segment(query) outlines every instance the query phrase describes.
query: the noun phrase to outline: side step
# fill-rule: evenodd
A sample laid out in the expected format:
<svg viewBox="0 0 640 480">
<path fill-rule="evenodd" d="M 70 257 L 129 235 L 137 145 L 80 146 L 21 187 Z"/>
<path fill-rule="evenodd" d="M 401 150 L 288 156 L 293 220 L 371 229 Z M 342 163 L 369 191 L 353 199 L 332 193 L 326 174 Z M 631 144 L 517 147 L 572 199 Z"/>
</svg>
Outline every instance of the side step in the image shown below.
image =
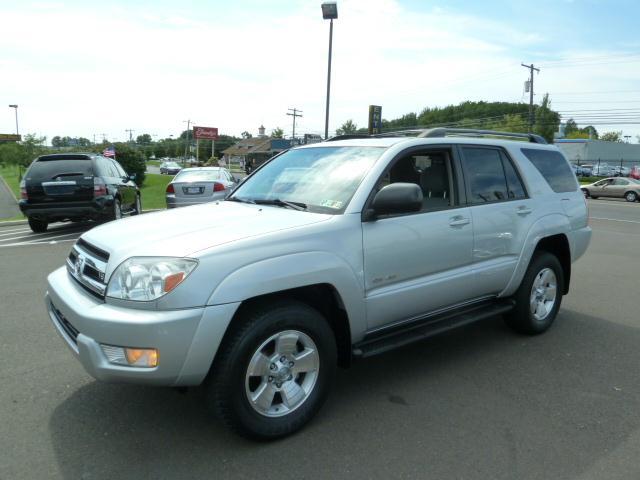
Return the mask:
<svg viewBox="0 0 640 480">
<path fill-rule="evenodd" d="M 487 302 L 457 309 L 431 316 L 427 316 L 410 323 L 392 327 L 369 334 L 360 342 L 353 346 L 352 354 L 354 358 L 365 358 L 383 353 L 455 328 L 488 318 L 506 313 L 513 309 L 515 302 L 511 299 Z"/>
</svg>

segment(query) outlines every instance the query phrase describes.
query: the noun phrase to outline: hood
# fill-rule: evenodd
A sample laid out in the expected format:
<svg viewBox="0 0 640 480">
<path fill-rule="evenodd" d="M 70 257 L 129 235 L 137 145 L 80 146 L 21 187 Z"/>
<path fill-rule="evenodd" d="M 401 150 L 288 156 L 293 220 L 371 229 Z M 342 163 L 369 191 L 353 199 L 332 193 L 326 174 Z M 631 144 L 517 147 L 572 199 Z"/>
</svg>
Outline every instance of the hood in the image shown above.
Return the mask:
<svg viewBox="0 0 640 480">
<path fill-rule="evenodd" d="M 111 260 L 118 263 L 131 256 L 167 256 L 184 257 L 205 249 L 248 238 L 312 224 L 330 219 L 331 215 L 304 212 L 279 207 L 255 205 L 226 201 L 218 202 L 145 214 L 110 222 L 86 232 L 81 238 L 93 245 L 110 253 Z"/>
</svg>

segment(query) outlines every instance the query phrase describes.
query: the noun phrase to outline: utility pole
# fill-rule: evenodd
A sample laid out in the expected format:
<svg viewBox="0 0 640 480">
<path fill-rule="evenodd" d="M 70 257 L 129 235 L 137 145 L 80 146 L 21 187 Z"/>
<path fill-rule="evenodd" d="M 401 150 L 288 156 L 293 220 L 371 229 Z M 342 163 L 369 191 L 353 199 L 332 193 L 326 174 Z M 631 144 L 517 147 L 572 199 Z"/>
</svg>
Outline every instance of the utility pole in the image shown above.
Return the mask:
<svg viewBox="0 0 640 480">
<path fill-rule="evenodd" d="M 192 122 L 189 118 L 187 121 L 183 121 L 183 123 L 187 123 L 187 131 L 185 149 L 185 154 L 183 162 L 183 166 L 184 166 L 186 161 L 188 149 L 189 147 L 189 141 L 190 125 Z"/>
<path fill-rule="evenodd" d="M 136 130 L 129 129 L 125 129 L 126 132 L 129 132 L 129 142 L 132 143 L 133 143 L 132 133 Z"/>
<path fill-rule="evenodd" d="M 301 110 L 297 110 L 296 108 L 288 108 L 289 112 L 287 114 L 288 116 L 292 116 L 293 118 L 292 140 L 292 147 L 294 146 L 295 138 L 295 132 L 296 118 L 299 117 L 303 117 L 302 112 Z"/>
<path fill-rule="evenodd" d="M 102 136 L 103 142 L 103 143 L 106 142 L 107 138 L 107 134 L 105 133 L 101 133 L 100 135 Z"/>
<path fill-rule="evenodd" d="M 534 119 L 533 107 L 534 85 L 534 77 L 533 73 L 535 69 L 536 72 L 540 72 L 540 68 L 535 68 L 533 64 L 530 65 L 522 64 L 520 65 L 530 70 L 529 91 L 530 95 L 529 116 L 529 133 L 532 133 L 533 129 Z"/>
</svg>

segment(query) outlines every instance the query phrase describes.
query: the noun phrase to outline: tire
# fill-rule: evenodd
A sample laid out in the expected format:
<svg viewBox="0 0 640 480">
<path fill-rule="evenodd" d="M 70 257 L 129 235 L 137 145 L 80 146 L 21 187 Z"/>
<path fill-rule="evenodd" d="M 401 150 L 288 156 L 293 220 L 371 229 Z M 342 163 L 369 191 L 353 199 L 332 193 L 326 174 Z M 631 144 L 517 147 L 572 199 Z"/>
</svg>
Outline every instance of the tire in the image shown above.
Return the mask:
<svg viewBox="0 0 640 480">
<path fill-rule="evenodd" d="M 592 199 L 595 199 L 600 198 L 598 196 L 590 195 L 591 200 Z"/>
<path fill-rule="evenodd" d="M 635 192 L 631 191 L 625 193 L 625 200 L 632 203 L 637 201 L 638 200 L 638 196 Z"/>
<path fill-rule="evenodd" d="M 589 190 L 587 189 L 581 189 L 585 197 L 585 198 L 589 198 L 590 196 Z"/>
<path fill-rule="evenodd" d="M 140 215 L 142 212 L 141 197 L 140 195 L 136 195 L 136 199 L 135 203 L 134 210 L 131 214 L 132 215 Z"/>
<path fill-rule="evenodd" d="M 31 230 L 35 233 L 41 233 L 46 232 L 48 226 L 48 222 L 42 220 L 38 220 L 30 217 L 28 219 L 28 223 Z"/>
<path fill-rule="evenodd" d="M 280 300 L 262 303 L 243 311 L 225 336 L 205 384 L 207 402 L 224 424 L 240 435 L 254 440 L 271 440 L 291 434 L 301 428 L 314 417 L 324 403 L 332 385 L 337 363 L 336 342 L 333 332 L 326 320 L 319 312 L 305 304 L 297 301 Z M 258 400 L 252 403 L 250 396 Z"/>
<path fill-rule="evenodd" d="M 114 199 L 113 203 L 113 207 L 111 215 L 111 220 L 117 220 L 122 218 L 122 213 L 120 201 L 118 199 Z"/>
<path fill-rule="evenodd" d="M 519 288 L 514 296 L 515 308 L 505 316 L 506 323 L 517 332 L 530 335 L 535 335 L 545 332 L 552 324 L 560 307 L 564 285 L 563 271 L 560 263 L 555 255 L 543 251 L 535 254 L 530 263 Z M 552 292 L 551 287 L 555 278 L 555 291 L 552 304 L 550 298 Z M 546 284 L 539 284 L 542 280 Z M 538 284 L 539 289 L 534 291 Z M 537 305 L 532 305 L 535 300 Z M 553 273 L 550 277 L 548 272 Z M 531 311 L 535 308 L 535 312 Z"/>
</svg>

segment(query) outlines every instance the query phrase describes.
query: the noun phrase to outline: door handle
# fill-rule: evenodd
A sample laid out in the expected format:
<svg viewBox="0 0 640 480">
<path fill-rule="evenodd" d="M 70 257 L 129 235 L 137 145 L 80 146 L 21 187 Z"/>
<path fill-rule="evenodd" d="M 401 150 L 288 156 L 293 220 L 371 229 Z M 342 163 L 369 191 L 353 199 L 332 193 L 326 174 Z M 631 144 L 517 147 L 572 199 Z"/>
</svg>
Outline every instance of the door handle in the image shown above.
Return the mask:
<svg viewBox="0 0 640 480">
<path fill-rule="evenodd" d="M 449 226 L 461 226 L 466 225 L 470 223 L 470 219 L 462 216 L 455 216 L 450 218 Z"/>
<path fill-rule="evenodd" d="M 531 214 L 533 210 L 530 208 L 524 206 L 520 206 L 516 211 L 517 214 L 520 215 L 524 216 L 525 215 Z"/>
</svg>

